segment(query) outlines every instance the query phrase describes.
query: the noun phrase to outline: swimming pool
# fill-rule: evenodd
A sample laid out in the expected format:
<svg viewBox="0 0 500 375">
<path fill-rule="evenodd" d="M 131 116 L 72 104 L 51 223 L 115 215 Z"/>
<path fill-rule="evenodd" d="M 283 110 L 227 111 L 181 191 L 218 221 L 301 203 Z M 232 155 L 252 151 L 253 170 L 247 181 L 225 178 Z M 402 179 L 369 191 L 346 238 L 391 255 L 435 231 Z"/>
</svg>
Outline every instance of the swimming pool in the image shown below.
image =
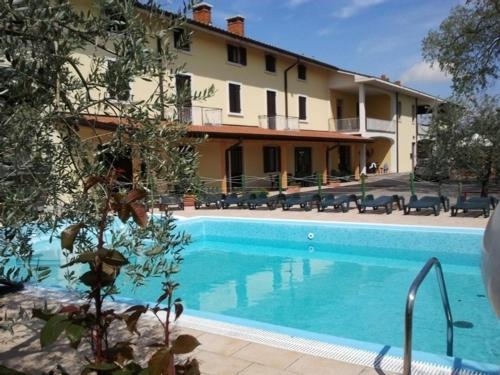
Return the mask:
<svg viewBox="0 0 500 375">
<path fill-rule="evenodd" d="M 500 364 L 500 325 L 486 299 L 479 269 L 482 229 L 441 228 L 290 221 L 211 218 L 195 218 L 179 222 L 179 228 L 192 234 L 193 242 L 185 251 L 185 260 L 178 278 L 181 284 L 179 292 L 188 311 L 222 320 L 236 317 L 240 323 L 259 327 L 259 323 L 280 327 L 282 333 L 289 327 L 294 336 L 303 332 L 309 337 L 319 334 L 402 348 L 404 310 L 406 295 L 410 284 L 428 258 L 435 255 L 442 263 L 454 320 L 461 322 L 455 329 L 454 355 L 478 362 Z M 433 274 L 421 287 L 416 304 L 414 322 L 414 350 L 445 355 L 445 319 L 440 300 L 439 290 Z M 156 300 L 160 279 L 151 279 L 140 289 L 132 289 L 122 281 L 119 295 L 147 301 Z M 44 285 L 61 285 L 63 273 L 57 270 L 59 262 L 47 243 L 41 242 L 36 246 L 54 271 Z"/>
</svg>

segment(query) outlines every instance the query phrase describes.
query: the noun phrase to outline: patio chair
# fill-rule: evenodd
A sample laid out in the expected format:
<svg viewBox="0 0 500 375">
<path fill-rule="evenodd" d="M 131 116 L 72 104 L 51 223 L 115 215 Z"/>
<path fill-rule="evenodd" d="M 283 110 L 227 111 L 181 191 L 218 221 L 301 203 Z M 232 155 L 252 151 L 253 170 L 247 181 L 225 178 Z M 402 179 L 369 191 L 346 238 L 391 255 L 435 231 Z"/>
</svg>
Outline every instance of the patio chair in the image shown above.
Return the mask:
<svg viewBox="0 0 500 375">
<path fill-rule="evenodd" d="M 408 215 L 413 207 L 418 213 L 422 209 L 432 209 L 435 216 L 439 216 L 441 209 L 441 205 L 446 213 L 449 209 L 449 198 L 442 196 L 425 196 L 419 199 L 416 195 L 412 195 L 408 203 L 404 205 L 404 214 Z"/>
<path fill-rule="evenodd" d="M 310 211 L 313 205 L 321 199 L 319 194 L 292 194 L 287 196 L 282 203 L 282 209 L 286 211 L 292 207 L 298 205 L 306 211 Z"/>
<path fill-rule="evenodd" d="M 252 198 L 252 194 L 250 193 L 246 193 L 241 196 L 239 196 L 235 193 L 230 193 L 230 194 L 224 197 L 221 202 L 221 208 L 226 209 L 233 205 L 235 205 L 239 208 L 244 208 L 245 204 L 248 199 Z"/>
<path fill-rule="evenodd" d="M 463 210 L 463 213 L 467 213 L 469 211 L 473 211 L 477 210 L 482 211 L 485 218 L 489 217 L 491 201 L 490 197 L 472 197 L 468 199 L 464 197 L 458 197 L 455 205 L 451 206 L 451 216 L 453 217 L 457 216 L 458 210 Z"/>
<path fill-rule="evenodd" d="M 318 202 L 317 206 L 318 212 L 323 212 L 326 208 L 331 207 L 335 209 L 341 208 L 342 212 L 348 212 L 350 207 L 350 203 L 352 199 L 350 195 L 341 195 L 337 197 L 333 194 L 328 194 Z"/>
<path fill-rule="evenodd" d="M 217 193 L 208 193 L 196 198 L 195 203 L 195 209 L 199 209 L 204 205 L 208 208 L 210 208 L 214 204 L 215 208 L 220 209 L 221 207 L 221 203 L 223 199 L 223 194 Z"/>
<path fill-rule="evenodd" d="M 168 207 L 173 206 L 177 206 L 179 209 L 184 210 L 184 203 L 182 197 L 175 195 L 161 195 L 158 201 L 159 207 L 161 211 L 165 211 Z"/>
<path fill-rule="evenodd" d="M 362 198 L 357 200 L 357 207 L 360 213 L 366 213 L 366 208 L 370 207 L 377 211 L 379 207 L 384 207 L 386 214 L 391 214 L 393 210 L 393 204 L 396 203 L 400 211 L 404 205 L 404 198 L 397 195 L 387 196 L 380 196 L 376 198 L 371 194 L 368 194 L 363 200 Z"/>
</svg>

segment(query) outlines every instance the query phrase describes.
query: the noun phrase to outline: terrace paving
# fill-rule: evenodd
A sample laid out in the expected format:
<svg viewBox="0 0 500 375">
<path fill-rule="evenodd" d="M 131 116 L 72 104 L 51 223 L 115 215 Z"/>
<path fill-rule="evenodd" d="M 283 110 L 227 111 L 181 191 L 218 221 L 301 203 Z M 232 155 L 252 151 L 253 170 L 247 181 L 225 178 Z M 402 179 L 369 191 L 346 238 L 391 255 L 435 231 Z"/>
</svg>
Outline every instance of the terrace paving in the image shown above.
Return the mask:
<svg viewBox="0 0 500 375">
<path fill-rule="evenodd" d="M 313 374 L 330 375 L 389 375 L 393 374 L 379 369 L 370 368 L 301 353 L 294 351 L 281 349 L 252 342 L 214 334 L 209 332 L 178 326 L 173 334 L 190 334 L 196 337 L 201 344 L 191 355 L 199 361 L 202 375 L 307 375 Z M 14 369 L 32 374 L 53 370 L 59 364 L 70 374 L 77 374 L 81 365 L 90 353 L 88 345 L 82 344 L 78 351 L 70 349 L 66 341 L 62 339 L 42 351 L 39 340 L 40 321 L 28 319 L 21 324 L 14 327 L 15 336 L 6 331 L 0 331 L 0 364 Z M 58 306 L 69 301 L 68 296 L 56 291 L 43 291 L 32 288 L 21 293 L 0 297 L 0 304 L 8 309 L 9 314 L 13 314 L 21 307 L 30 310 L 34 305 L 41 306 L 47 299 L 49 307 Z M 154 317 L 145 315 L 139 322 L 139 327 L 143 340 L 134 340 L 147 344 L 157 341 L 161 338 L 161 332 Z M 143 363 L 152 353 L 152 348 L 143 345 L 136 348 L 136 357 Z M 121 335 L 122 339 L 128 337 L 128 332 L 120 329 L 111 329 L 112 335 Z"/>
</svg>

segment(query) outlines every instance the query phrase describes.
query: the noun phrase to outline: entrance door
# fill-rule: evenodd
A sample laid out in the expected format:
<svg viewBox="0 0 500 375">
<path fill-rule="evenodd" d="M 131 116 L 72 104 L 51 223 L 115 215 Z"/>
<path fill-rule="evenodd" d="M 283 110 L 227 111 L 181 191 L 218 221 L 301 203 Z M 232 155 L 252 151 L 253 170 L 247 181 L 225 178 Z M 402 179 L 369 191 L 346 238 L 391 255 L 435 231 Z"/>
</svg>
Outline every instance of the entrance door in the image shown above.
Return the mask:
<svg viewBox="0 0 500 375">
<path fill-rule="evenodd" d="M 351 167 L 351 150 L 350 146 L 342 145 L 340 146 L 339 147 L 339 165 L 338 167 L 340 172 L 347 172 L 348 174 L 352 174 Z"/>
<path fill-rule="evenodd" d="M 235 188 L 242 188 L 243 164 L 243 150 L 241 146 L 240 146 L 230 148 L 227 152 L 226 165 L 226 170 L 228 178 L 227 186 L 229 191 L 231 191 Z"/>
<path fill-rule="evenodd" d="M 267 91 L 267 108 L 268 128 L 271 129 L 276 129 L 276 92 L 274 91 Z"/>
<path fill-rule="evenodd" d="M 193 119 L 192 118 L 191 108 L 192 104 L 191 99 L 191 76 L 183 74 L 177 74 L 176 77 L 176 85 L 177 105 L 179 120 L 186 123 L 192 123 Z"/>
<path fill-rule="evenodd" d="M 300 177 L 312 176 L 312 153 L 310 147 L 296 147 L 295 150 L 295 177 L 302 178 Z"/>
</svg>

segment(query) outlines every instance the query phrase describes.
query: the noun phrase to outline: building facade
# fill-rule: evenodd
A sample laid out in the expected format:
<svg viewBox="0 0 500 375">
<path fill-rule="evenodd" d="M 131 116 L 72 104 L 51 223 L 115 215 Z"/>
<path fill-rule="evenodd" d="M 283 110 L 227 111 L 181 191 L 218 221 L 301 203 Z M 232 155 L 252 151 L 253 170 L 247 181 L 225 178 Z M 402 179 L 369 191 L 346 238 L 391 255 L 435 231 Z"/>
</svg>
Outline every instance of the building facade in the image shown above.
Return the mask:
<svg viewBox="0 0 500 375">
<path fill-rule="evenodd" d="M 212 6 L 203 2 L 193 9 L 193 16 L 182 29 L 176 30 L 169 38 L 177 53 L 178 64 L 185 67 L 176 77 L 172 87 L 179 91 L 201 91 L 213 85 L 215 94 L 202 102 L 190 101 L 177 108 L 178 116 L 190 123 L 189 133 L 193 135 L 208 134 L 208 140 L 199 146 L 200 157 L 199 176 L 225 191 L 240 187 L 243 183 L 275 187 L 278 181 L 284 189 L 289 184 L 320 179 L 324 184 L 339 176 L 351 175 L 358 178 L 361 173 L 394 173 L 411 171 L 416 163 L 417 141 L 422 138 L 423 130 L 419 134 L 418 113 L 438 99 L 430 95 L 403 86 L 398 82 L 391 82 L 384 76 L 378 78 L 350 71 L 245 37 L 245 20 L 241 15 L 227 19 L 227 27 L 222 29 L 212 25 Z M 131 82 L 130 95 L 136 100 L 155 89 L 156 82 Z M 106 57 L 103 51 L 81 51 L 80 60 L 89 59 L 89 54 L 99 53 Z M 90 5 L 80 1 L 78 5 L 84 7 Z M 182 36 L 192 34 L 188 41 Z"/>
</svg>

